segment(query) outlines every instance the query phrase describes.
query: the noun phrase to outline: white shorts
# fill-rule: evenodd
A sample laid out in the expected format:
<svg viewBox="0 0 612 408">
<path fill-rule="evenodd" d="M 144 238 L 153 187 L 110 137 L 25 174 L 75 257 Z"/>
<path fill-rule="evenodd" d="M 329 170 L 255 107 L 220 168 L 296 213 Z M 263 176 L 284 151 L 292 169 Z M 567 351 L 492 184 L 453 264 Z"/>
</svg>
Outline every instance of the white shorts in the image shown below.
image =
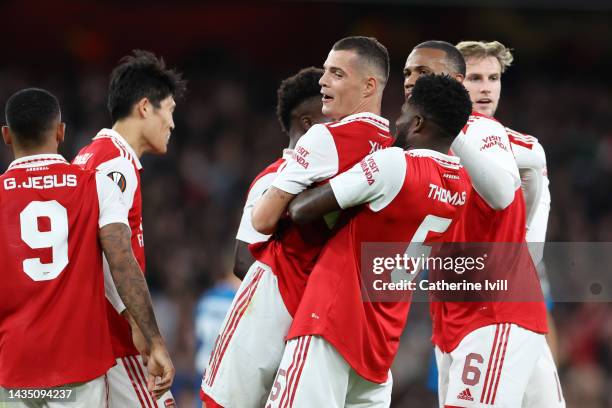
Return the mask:
<svg viewBox="0 0 612 408">
<path fill-rule="evenodd" d="M 166 392 L 160 399 L 156 401 L 147 390 L 147 372 L 146 368 L 143 364 L 142 357 L 139 355 L 135 356 L 128 356 L 117 359 L 117 364 L 106 373 L 108 384 L 108 408 L 165 408 L 176 407 L 175 401 L 170 391 Z"/>
<path fill-rule="evenodd" d="M 523 403 L 530 379 L 534 375 L 538 361 L 546 355 L 547 344 L 544 336 L 510 323 L 503 323 L 479 328 L 468 334 L 451 353 L 443 353 L 436 346 L 436 358 L 439 374 L 439 407 L 472 408 L 470 407 L 496 407 L 511 408 L 526 407 Z M 551 408 L 563 405 L 527 405 L 531 407 L 544 407 Z M 558 387 L 553 387 L 548 391 L 557 393 Z"/>
<path fill-rule="evenodd" d="M 383 384 L 379 384 L 368 381 L 358 375 L 330 343 L 318 336 L 302 336 L 287 342 L 286 348 L 271 391 L 268 400 L 265 405 L 266 408 L 324 408 L 355 408 L 359 407 L 378 408 L 386 408 L 390 406 L 392 386 L 392 376 L 390 371 L 387 381 Z"/>
<path fill-rule="evenodd" d="M 552 408 L 565 408 L 565 403 L 556 367 L 548 342 L 545 346 L 544 352 L 540 357 L 529 380 L 521 408 L 537 408 L 541 407 Z"/>
<path fill-rule="evenodd" d="M 222 325 L 202 380 L 201 390 L 208 405 L 221 406 L 225 408 L 258 408 L 262 407 L 272 386 L 277 369 L 283 355 L 285 341 L 292 319 L 285 306 L 279 291 L 276 277 L 268 266 L 256 260 L 249 269 L 235 297 Z"/>
<path fill-rule="evenodd" d="M 60 408 L 64 407 L 77 408 L 107 407 L 107 394 L 108 388 L 106 376 L 104 375 L 93 380 L 83 383 L 65 385 L 58 387 L 53 387 L 67 390 L 71 390 L 74 396 L 74 400 L 66 401 L 37 401 L 25 400 L 13 402 L 0 402 L 0 408 Z M 6 394 L 6 389 L 1 389 L 2 394 Z"/>
</svg>

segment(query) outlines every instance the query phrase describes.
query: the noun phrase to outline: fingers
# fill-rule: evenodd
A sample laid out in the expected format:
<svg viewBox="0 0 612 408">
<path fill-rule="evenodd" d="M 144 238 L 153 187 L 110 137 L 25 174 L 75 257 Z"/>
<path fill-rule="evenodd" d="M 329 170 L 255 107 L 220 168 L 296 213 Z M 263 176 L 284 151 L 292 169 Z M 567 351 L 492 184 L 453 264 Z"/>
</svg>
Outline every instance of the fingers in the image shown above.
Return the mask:
<svg viewBox="0 0 612 408">
<path fill-rule="evenodd" d="M 147 387 L 149 391 L 154 397 L 156 399 L 158 399 L 169 390 L 173 382 L 175 370 L 170 360 L 160 363 L 156 361 L 152 361 L 148 368 L 149 375 L 147 381 Z M 153 374 L 161 372 L 161 376 Z"/>
</svg>

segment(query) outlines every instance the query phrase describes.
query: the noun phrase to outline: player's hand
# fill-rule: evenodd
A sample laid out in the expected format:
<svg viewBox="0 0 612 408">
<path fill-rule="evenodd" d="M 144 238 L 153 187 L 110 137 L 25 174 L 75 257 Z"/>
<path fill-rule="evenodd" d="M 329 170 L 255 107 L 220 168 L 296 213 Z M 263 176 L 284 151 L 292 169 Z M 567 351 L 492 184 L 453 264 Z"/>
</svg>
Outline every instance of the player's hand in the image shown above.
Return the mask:
<svg viewBox="0 0 612 408">
<path fill-rule="evenodd" d="M 169 355 L 165 345 L 161 336 L 157 336 L 151 342 L 149 358 L 147 364 L 148 377 L 147 380 L 147 387 L 149 391 L 154 397 L 155 399 L 159 399 L 162 395 L 170 389 L 175 375 L 175 369 Z"/>
</svg>

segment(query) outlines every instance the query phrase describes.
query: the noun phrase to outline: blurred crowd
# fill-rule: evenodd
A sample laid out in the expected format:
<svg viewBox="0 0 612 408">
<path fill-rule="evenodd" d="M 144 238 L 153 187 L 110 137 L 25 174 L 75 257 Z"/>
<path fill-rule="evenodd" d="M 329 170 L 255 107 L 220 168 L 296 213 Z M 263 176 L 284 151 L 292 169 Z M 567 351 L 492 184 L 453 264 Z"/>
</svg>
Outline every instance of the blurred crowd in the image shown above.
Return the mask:
<svg viewBox="0 0 612 408">
<path fill-rule="evenodd" d="M 168 154 L 162 157 L 144 157 L 142 175 L 147 276 L 153 294 L 158 319 L 171 351 L 178 372 L 174 390 L 179 406 L 196 407 L 200 373 L 194 362 L 197 345 L 194 327 L 194 309 L 199 297 L 216 284 L 238 285 L 231 276 L 234 240 L 248 186 L 257 173 L 280 155 L 289 140 L 281 131 L 275 113 L 275 94 L 281 77 L 291 75 L 301 67 L 281 74 L 251 71 L 233 75 L 231 71 L 193 63 L 183 68 L 190 87 L 186 98 L 178 104 L 175 115 L 176 129 L 173 133 Z M 552 205 L 548 231 L 549 241 L 612 242 L 612 128 L 610 124 L 610 88 L 585 78 L 580 82 L 548 78 L 545 73 L 531 73 L 504 83 L 498 118 L 510 128 L 537 136 L 547 151 Z M 568 407 L 599 408 L 612 406 L 612 303 L 557 303 L 553 310 L 560 338 L 560 375 Z M 50 89 L 60 100 L 68 130 L 62 153 L 69 159 L 102 128 L 110 125 L 105 105 L 108 72 L 98 69 L 59 73 L 50 76 L 32 77 L 20 70 L 0 67 L 0 99 L 3 103 L 11 93 L 22 87 L 34 85 Z M 394 406 L 434 407 L 435 399 L 425 386 L 430 352 L 427 304 L 414 304 L 401 349 L 395 364 Z M 402 80 L 400 70 L 395 67 L 382 114 L 394 122 L 402 102 Z M 0 148 L 0 170 L 4 171 L 11 160 L 9 147 Z M 554 271 L 549 271 L 550 278 L 554 286 Z M 220 66 L 231 66 L 230 60 Z"/>
</svg>

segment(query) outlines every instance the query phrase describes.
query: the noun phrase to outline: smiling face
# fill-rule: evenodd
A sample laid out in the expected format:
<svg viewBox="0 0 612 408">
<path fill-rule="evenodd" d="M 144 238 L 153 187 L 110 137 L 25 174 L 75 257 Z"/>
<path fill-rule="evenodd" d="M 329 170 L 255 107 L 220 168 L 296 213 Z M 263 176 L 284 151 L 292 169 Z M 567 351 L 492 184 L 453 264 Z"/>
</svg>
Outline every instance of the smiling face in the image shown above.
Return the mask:
<svg viewBox="0 0 612 408">
<path fill-rule="evenodd" d="M 142 133 L 148 145 L 147 151 L 156 154 L 165 154 L 167 151 L 167 147 L 172 130 L 174 129 L 173 114 L 176 104 L 172 96 L 168 96 L 160 102 L 160 107 L 155 107 L 151 105 L 152 109 L 151 113 L 146 117 L 142 131 Z"/>
<path fill-rule="evenodd" d="M 491 56 L 482 58 L 470 58 L 466 60 L 466 78 L 463 84 L 469 92 L 473 107 L 476 112 L 493 117 L 496 111 L 499 102 L 501 91 L 501 65 L 496 57 Z"/>
<path fill-rule="evenodd" d="M 332 50 L 329 54 L 324 64 L 324 73 L 320 80 L 322 99 L 323 104 L 322 111 L 324 115 L 335 120 L 339 120 L 351 114 L 358 113 L 364 98 L 364 90 L 367 83 L 367 77 L 359 68 L 359 57 L 356 52 L 349 50 Z"/>
</svg>

